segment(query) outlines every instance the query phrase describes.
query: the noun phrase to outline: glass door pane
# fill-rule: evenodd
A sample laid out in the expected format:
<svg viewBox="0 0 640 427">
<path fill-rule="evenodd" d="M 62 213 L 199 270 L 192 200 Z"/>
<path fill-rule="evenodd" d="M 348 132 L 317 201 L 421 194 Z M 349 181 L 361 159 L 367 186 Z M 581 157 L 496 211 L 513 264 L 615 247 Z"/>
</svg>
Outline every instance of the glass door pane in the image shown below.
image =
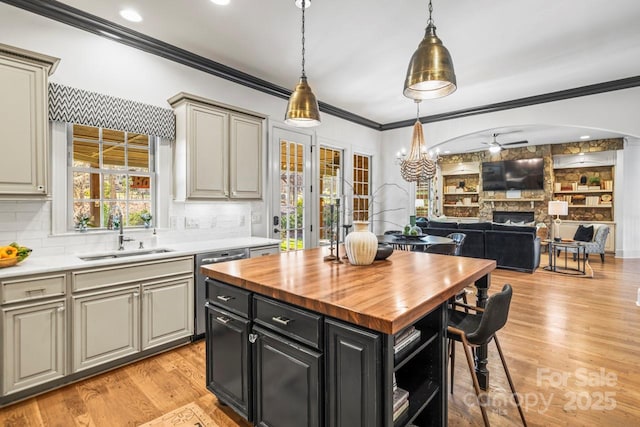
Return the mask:
<svg viewBox="0 0 640 427">
<path fill-rule="evenodd" d="M 340 212 L 344 210 L 344 206 L 339 205 L 340 197 L 342 193 L 341 171 L 342 157 L 342 150 L 338 150 L 324 147 L 320 147 L 319 154 L 319 179 L 320 183 L 319 196 L 319 245 L 330 245 L 330 240 L 336 238 L 335 233 L 335 222 L 339 216 Z"/>
<path fill-rule="evenodd" d="M 280 140 L 280 228 L 281 250 L 285 252 L 305 249 L 305 189 L 306 183 L 304 170 L 305 158 L 303 144 L 284 140 Z"/>
</svg>

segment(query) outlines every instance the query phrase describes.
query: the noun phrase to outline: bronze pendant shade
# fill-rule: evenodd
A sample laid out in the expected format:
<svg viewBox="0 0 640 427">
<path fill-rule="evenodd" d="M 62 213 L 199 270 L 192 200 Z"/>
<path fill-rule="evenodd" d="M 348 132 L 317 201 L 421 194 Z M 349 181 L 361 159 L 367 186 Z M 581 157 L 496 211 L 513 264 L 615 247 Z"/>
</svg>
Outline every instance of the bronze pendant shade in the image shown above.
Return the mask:
<svg viewBox="0 0 640 427">
<path fill-rule="evenodd" d="M 306 76 L 301 76 L 300 80 L 290 97 L 285 118 L 285 123 L 293 126 L 302 127 L 312 127 L 320 124 L 320 117 L 318 104 L 316 98 L 307 82 Z"/>
<path fill-rule="evenodd" d="M 301 0 L 302 20 L 302 27 L 301 31 L 302 35 L 302 70 L 300 79 L 294 90 L 290 96 L 285 117 L 285 123 L 298 127 L 311 127 L 320 125 L 320 117 L 318 103 L 316 98 L 308 84 L 305 72 L 305 10 L 309 5 L 306 0 Z"/>
<path fill-rule="evenodd" d="M 411 59 L 407 71 L 403 93 L 406 97 L 417 100 L 438 98 L 446 96 L 454 92 L 457 87 L 453 63 L 450 53 L 436 34 L 436 28 L 431 18 L 432 6 L 429 2 L 429 19 L 424 37 Z"/>
</svg>

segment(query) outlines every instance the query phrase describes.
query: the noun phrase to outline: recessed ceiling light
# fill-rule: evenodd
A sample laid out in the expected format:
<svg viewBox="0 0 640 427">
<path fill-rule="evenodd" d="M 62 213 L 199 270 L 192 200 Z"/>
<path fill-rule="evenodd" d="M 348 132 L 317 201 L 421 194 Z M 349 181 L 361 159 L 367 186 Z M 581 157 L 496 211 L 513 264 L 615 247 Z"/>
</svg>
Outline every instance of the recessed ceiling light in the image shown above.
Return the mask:
<svg viewBox="0 0 640 427">
<path fill-rule="evenodd" d="M 131 22 L 141 22 L 142 20 L 142 16 L 136 11 L 132 9 L 124 9 L 120 11 L 120 15 L 125 19 Z"/>
<path fill-rule="evenodd" d="M 450 150 L 446 150 L 445 149 L 444 154 L 449 154 L 452 152 Z"/>
<path fill-rule="evenodd" d="M 580 136 L 580 138 L 581 140 L 585 140 L 590 138 L 590 135 L 584 135 Z"/>
<path fill-rule="evenodd" d="M 298 8 L 302 8 L 302 0 L 295 0 L 295 4 Z M 305 9 L 310 7 L 311 5 L 311 0 L 305 0 Z"/>
<path fill-rule="evenodd" d="M 217 5 L 223 5 L 221 6 L 228 5 L 230 2 L 230 0 L 212 0 L 210 1 Z"/>
<path fill-rule="evenodd" d="M 583 156 L 586 154 L 583 152 L 578 153 L 579 156 Z"/>
</svg>

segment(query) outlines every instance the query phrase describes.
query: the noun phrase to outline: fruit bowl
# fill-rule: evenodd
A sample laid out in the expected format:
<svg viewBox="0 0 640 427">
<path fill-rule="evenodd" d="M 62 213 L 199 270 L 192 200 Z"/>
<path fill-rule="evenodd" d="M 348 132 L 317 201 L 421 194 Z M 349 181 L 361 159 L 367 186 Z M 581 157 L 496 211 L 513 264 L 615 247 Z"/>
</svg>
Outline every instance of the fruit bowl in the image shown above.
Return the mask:
<svg viewBox="0 0 640 427">
<path fill-rule="evenodd" d="M 14 242 L 6 246 L 0 247 L 0 268 L 10 267 L 15 265 L 22 261 L 28 257 L 32 250 L 26 247 L 21 246 Z"/>
<path fill-rule="evenodd" d="M 14 258 L 1 258 L 0 261 L 0 268 L 3 268 L 13 266 L 17 264 L 18 262 L 18 258 L 16 257 L 12 257 Z"/>
</svg>

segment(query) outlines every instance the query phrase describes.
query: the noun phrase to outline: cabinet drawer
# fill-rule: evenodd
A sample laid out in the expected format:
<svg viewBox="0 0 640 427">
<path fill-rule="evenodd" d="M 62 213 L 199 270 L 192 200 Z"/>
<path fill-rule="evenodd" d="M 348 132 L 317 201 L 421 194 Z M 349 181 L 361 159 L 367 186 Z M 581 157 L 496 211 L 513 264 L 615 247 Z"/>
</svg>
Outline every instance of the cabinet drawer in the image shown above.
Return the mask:
<svg viewBox="0 0 640 427">
<path fill-rule="evenodd" d="M 206 279 L 206 296 L 209 301 L 232 312 L 245 317 L 249 317 L 250 309 L 250 292 L 236 287 L 231 286 L 213 279 Z"/>
<path fill-rule="evenodd" d="M 161 260 L 135 264 L 116 265 L 111 267 L 104 267 L 103 268 L 72 272 L 72 281 L 73 291 L 79 291 L 142 281 L 150 279 L 156 280 L 165 277 L 186 274 L 193 274 L 193 270 L 194 262 L 192 257 L 186 257 L 177 259 Z"/>
<path fill-rule="evenodd" d="M 250 258 L 257 257 L 280 253 L 280 250 L 278 246 L 271 246 L 273 247 L 251 248 L 250 249 Z"/>
<path fill-rule="evenodd" d="M 58 274 L 54 275 L 7 280 L 1 281 L 2 293 L 2 304 L 20 301 L 30 300 L 54 296 L 64 295 L 66 291 L 66 274 Z"/>
<path fill-rule="evenodd" d="M 320 350 L 322 341 L 322 316 L 309 312 L 275 301 L 254 294 L 253 300 L 254 320 L 257 323 L 316 348 Z"/>
</svg>

